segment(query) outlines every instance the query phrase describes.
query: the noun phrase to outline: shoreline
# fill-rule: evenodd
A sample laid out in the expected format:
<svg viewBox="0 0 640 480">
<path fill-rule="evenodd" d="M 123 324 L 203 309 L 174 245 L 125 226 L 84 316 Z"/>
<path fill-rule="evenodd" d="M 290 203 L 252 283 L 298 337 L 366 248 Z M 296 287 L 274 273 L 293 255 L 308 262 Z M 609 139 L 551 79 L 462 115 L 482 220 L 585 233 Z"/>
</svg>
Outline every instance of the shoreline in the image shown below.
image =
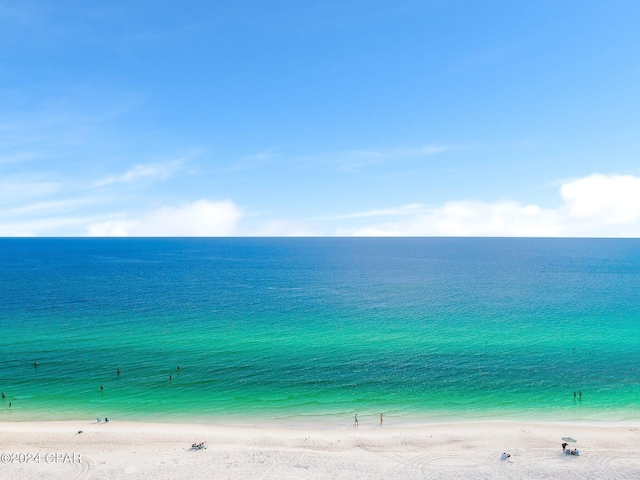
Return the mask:
<svg viewBox="0 0 640 480">
<path fill-rule="evenodd" d="M 109 405 L 95 405 L 91 411 L 71 408 L 61 409 L 54 407 L 31 409 L 14 401 L 13 408 L 8 409 L 6 400 L 0 407 L 0 423 L 56 421 L 73 421 L 105 416 L 121 422 L 135 422 L 169 424 L 214 424 L 234 426 L 247 426 L 281 428 L 311 428 L 342 429 L 353 424 L 353 416 L 357 413 L 362 424 L 377 424 L 380 412 L 384 413 L 385 419 L 398 426 L 430 425 L 440 423 L 468 423 L 497 421 L 539 423 L 591 423 L 595 425 L 618 424 L 640 424 L 640 408 L 606 408 L 503 410 L 494 409 L 483 411 L 461 411 L 441 409 L 430 409 L 422 411 L 408 410 L 399 408 L 383 409 L 372 408 L 360 409 L 363 405 L 355 405 L 353 409 L 337 411 L 273 412 L 268 409 L 259 410 L 253 409 L 240 413 L 234 410 L 229 411 L 223 410 L 194 412 L 178 406 L 171 412 L 156 412 L 122 411 Z"/>
<path fill-rule="evenodd" d="M 352 409 L 336 411 L 281 412 L 272 412 L 268 409 L 259 410 L 253 409 L 241 413 L 231 410 L 201 411 L 196 413 L 178 407 L 171 412 L 139 411 L 122 411 L 109 405 L 96 405 L 92 410 L 53 407 L 32 409 L 14 400 L 13 408 L 8 408 L 6 400 L 0 407 L 0 423 L 56 421 L 75 421 L 107 416 L 121 422 L 166 423 L 187 424 L 216 424 L 275 427 L 284 426 L 311 428 L 316 425 L 326 428 L 342 428 L 351 424 L 356 413 L 361 422 L 377 424 L 380 413 L 384 414 L 385 419 L 399 426 L 430 425 L 436 423 L 485 422 L 496 421 L 538 423 L 581 423 L 590 422 L 597 425 L 611 423 L 615 424 L 640 423 L 640 408 L 599 408 L 567 410 L 553 409 L 541 410 L 512 410 L 461 411 L 441 409 L 430 409 L 422 411 L 408 410 L 400 408 L 360 408 L 357 404 Z"/>
<path fill-rule="evenodd" d="M 232 480 L 244 478 L 461 478 L 465 479 L 508 478 L 570 478 L 637 479 L 640 468 L 640 422 L 599 424 L 576 422 L 525 422 L 505 420 L 447 422 L 407 426 L 385 421 L 384 426 L 335 429 L 311 428 L 275 428 L 271 426 L 246 426 L 213 424 L 130 422 L 71 421 L 0 422 L 0 453 L 16 454 L 16 462 L 0 462 L 0 478 L 56 478 L 165 479 L 223 478 Z M 52 459 L 55 454 L 67 454 L 68 462 L 20 462 L 20 454 L 37 454 Z M 580 457 L 562 455 L 561 439 L 566 436 L 576 438 Z M 190 445 L 204 441 L 208 448 L 200 450 L 192 449 Z M 501 461 L 501 452 L 508 452 L 512 457 Z"/>
<path fill-rule="evenodd" d="M 177 427 L 199 427 L 264 430 L 303 431 L 333 431 L 337 432 L 355 429 L 352 418 L 352 423 L 321 422 L 316 419 L 310 420 L 282 420 L 246 418 L 241 420 L 219 421 L 201 418 L 194 421 L 177 418 L 171 418 L 161 421 L 154 419 L 119 420 L 112 417 L 108 423 L 112 425 L 138 425 Z M 398 422 L 393 417 L 385 415 L 383 429 L 413 429 L 446 426 L 494 424 L 520 424 L 570 426 L 581 427 L 619 427 L 640 428 L 640 419 L 626 420 L 566 419 L 562 420 L 511 419 L 483 418 L 476 419 L 464 418 L 458 420 L 440 419 L 421 419 L 417 421 L 409 421 L 403 418 Z M 80 417 L 73 419 L 38 419 L 16 420 L 0 419 L 0 429 L 13 425 L 50 425 L 93 424 L 97 421 L 84 417 Z M 359 414 L 359 429 L 371 430 L 380 428 L 380 424 L 372 421 L 362 420 L 368 416 Z M 369 415 L 377 419 L 378 415 Z M 100 424 L 104 423 L 103 417 Z"/>
</svg>

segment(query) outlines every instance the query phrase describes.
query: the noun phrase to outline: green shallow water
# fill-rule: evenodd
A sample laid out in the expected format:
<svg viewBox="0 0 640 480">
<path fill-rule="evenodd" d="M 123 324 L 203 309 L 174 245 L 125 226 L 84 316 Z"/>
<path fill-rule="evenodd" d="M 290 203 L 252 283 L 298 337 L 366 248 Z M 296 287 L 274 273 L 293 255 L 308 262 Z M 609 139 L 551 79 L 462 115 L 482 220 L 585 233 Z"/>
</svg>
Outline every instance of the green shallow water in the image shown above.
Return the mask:
<svg viewBox="0 0 640 480">
<path fill-rule="evenodd" d="M 7 395 L 0 405 L 0 420 L 59 419 L 107 417 L 123 420 L 347 424 L 356 412 L 363 421 L 375 422 L 380 411 L 393 423 L 445 420 L 501 419 L 622 421 L 640 419 L 640 313 L 639 308 L 640 242 L 631 240 L 430 239 L 253 239 L 11 240 L 1 240 L 0 387 Z"/>
</svg>

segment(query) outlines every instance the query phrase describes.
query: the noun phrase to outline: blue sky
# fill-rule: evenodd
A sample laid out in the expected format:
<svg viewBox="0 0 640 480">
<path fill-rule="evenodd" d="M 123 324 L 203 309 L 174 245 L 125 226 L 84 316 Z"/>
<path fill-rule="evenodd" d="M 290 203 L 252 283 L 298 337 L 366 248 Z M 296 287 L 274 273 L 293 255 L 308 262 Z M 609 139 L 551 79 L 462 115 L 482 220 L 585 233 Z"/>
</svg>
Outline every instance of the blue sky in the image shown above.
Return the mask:
<svg viewBox="0 0 640 480">
<path fill-rule="evenodd" d="M 592 2 L 564 1 L 237 1 L 0 1 L 0 236 L 318 235 L 640 236 L 640 4 L 634 1 Z"/>
</svg>

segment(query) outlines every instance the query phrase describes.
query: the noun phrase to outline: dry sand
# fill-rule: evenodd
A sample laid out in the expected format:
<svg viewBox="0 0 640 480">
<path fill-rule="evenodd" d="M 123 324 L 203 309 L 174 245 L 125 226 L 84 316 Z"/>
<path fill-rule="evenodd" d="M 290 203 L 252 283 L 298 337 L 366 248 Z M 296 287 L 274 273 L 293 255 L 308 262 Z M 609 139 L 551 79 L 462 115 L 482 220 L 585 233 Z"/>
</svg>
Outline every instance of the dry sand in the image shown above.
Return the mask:
<svg viewBox="0 0 640 480">
<path fill-rule="evenodd" d="M 167 479 L 404 479 L 640 479 L 640 424 L 586 424 L 490 422 L 428 424 L 419 426 L 363 425 L 358 428 L 316 430 L 296 428 L 244 427 L 175 424 L 67 421 L 0 423 L 0 479 L 102 479 L 106 480 Z M 570 436 L 578 440 L 579 457 L 562 455 L 561 445 L 563 436 Z M 193 450 L 191 444 L 206 441 L 207 449 Z M 512 454 L 508 461 L 501 460 L 502 451 Z"/>
</svg>

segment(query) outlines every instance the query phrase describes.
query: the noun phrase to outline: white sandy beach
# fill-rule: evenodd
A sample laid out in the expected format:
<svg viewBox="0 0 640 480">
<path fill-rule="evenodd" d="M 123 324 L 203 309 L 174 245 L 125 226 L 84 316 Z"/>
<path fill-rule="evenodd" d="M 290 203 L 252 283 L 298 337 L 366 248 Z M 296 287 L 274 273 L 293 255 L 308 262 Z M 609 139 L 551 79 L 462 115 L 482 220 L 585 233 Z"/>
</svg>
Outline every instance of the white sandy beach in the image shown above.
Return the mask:
<svg viewBox="0 0 640 480">
<path fill-rule="evenodd" d="M 519 479 L 528 478 L 551 479 L 640 479 L 640 424 L 613 424 L 486 422 L 433 424 L 410 427 L 363 425 L 359 428 L 316 430 L 232 427 L 226 426 L 146 423 L 93 423 L 89 421 L 67 421 L 63 422 L 21 422 L 0 424 L 1 479 L 194 479 L 205 478 L 228 479 L 423 479 Z M 562 455 L 561 445 L 563 436 L 575 437 L 580 453 L 578 457 Z M 206 441 L 207 448 L 202 450 L 191 449 L 192 443 Z M 502 451 L 512 454 L 507 461 L 501 460 Z"/>
</svg>

